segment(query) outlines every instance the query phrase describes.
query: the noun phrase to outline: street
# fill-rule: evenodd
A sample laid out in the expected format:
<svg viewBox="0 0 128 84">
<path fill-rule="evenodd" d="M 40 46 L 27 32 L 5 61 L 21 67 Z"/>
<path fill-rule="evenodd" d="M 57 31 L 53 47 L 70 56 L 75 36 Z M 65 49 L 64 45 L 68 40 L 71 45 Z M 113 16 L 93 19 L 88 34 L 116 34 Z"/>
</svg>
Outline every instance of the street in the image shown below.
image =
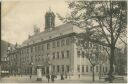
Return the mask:
<svg viewBox="0 0 128 84">
<path fill-rule="evenodd" d="M 44 77 L 42 77 L 42 81 L 37 81 L 36 79 L 37 77 L 36 76 L 32 76 L 31 80 L 29 76 L 21 76 L 23 77 L 19 76 L 9 76 L 11 77 L 7 77 L 1 78 L 0 83 L 48 83 L 46 78 Z M 84 77 L 86 76 L 76 79 L 69 79 L 69 78 L 64 80 L 60 80 L 60 78 L 55 79 L 54 83 L 92 83 L 92 78 L 93 77 L 89 76 Z M 100 79 L 100 81 L 98 76 L 95 76 L 95 83 L 105 83 L 104 79 Z M 114 80 L 114 83 L 126 83 L 127 82 L 126 79 L 126 75 L 124 78 L 124 82 L 123 80 Z M 53 83 L 51 81 L 50 79 L 50 83 Z"/>
</svg>

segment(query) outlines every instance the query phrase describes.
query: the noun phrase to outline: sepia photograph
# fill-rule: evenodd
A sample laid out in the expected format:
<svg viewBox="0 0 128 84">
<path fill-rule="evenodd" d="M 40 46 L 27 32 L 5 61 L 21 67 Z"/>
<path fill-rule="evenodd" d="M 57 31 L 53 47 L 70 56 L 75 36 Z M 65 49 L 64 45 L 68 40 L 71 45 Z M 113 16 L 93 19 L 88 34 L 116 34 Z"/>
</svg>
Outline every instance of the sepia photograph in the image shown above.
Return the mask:
<svg viewBox="0 0 128 84">
<path fill-rule="evenodd" d="M 127 0 L 2 0 L 0 4 L 1 8 L 1 41 L 0 70 L 0 83 L 122 83 L 127 83 L 127 48 L 127 6 Z"/>
</svg>

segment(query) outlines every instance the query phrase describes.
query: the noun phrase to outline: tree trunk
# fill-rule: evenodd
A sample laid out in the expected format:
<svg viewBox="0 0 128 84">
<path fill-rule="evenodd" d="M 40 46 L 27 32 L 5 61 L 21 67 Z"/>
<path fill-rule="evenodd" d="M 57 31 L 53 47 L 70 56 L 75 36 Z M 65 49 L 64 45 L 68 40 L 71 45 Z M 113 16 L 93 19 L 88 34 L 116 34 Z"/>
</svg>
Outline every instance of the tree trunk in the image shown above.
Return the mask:
<svg viewBox="0 0 128 84">
<path fill-rule="evenodd" d="M 93 83 L 95 80 L 95 76 L 94 67 L 96 66 L 92 66 L 92 72 L 93 70 L 92 79 Z"/>
<path fill-rule="evenodd" d="M 111 51 L 110 56 L 110 68 L 108 76 L 109 74 L 109 82 L 112 83 L 113 81 L 113 76 L 114 66 L 113 68 L 114 60 L 114 53 L 115 47 L 111 46 L 110 49 L 111 47 L 110 51 L 111 49 L 110 53 Z"/>
</svg>

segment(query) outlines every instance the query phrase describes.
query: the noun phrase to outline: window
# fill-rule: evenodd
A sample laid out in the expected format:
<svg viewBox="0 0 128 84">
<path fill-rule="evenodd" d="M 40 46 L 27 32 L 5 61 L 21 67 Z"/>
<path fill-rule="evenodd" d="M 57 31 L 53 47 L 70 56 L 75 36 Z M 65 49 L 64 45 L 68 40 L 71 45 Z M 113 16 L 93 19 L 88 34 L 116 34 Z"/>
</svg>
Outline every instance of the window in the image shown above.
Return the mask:
<svg viewBox="0 0 128 84">
<path fill-rule="evenodd" d="M 85 54 L 83 50 L 82 52 L 82 58 L 83 56 L 83 59 Z"/>
<path fill-rule="evenodd" d="M 33 52 L 33 47 L 29 48 L 31 49 L 31 52 Z"/>
<path fill-rule="evenodd" d="M 103 68 L 103 72 L 106 72 L 104 70 L 104 66 Z"/>
<path fill-rule="evenodd" d="M 96 66 L 96 72 L 98 72 L 98 66 Z"/>
<path fill-rule="evenodd" d="M 102 68 L 100 65 L 100 72 Z"/>
<path fill-rule="evenodd" d="M 60 45 L 59 39 L 57 42 L 57 47 L 61 46 Z"/>
<path fill-rule="evenodd" d="M 80 51 L 77 51 L 77 56 L 80 57 Z"/>
<path fill-rule="evenodd" d="M 77 65 L 77 71 L 80 72 L 80 65 Z"/>
<path fill-rule="evenodd" d="M 82 72 L 84 72 L 84 64 L 82 67 Z"/>
<path fill-rule="evenodd" d="M 66 41 L 66 45 L 69 45 L 69 38 L 67 38 Z"/>
<path fill-rule="evenodd" d="M 62 39 L 61 42 L 61 46 L 64 46 L 64 39 Z"/>
<path fill-rule="evenodd" d="M 42 61 L 44 61 L 44 58 L 42 58 Z M 43 57 L 43 56 L 42 55 L 42 57 Z"/>
<path fill-rule="evenodd" d="M 50 49 L 50 45 L 51 44 L 47 43 L 47 50 Z"/>
<path fill-rule="evenodd" d="M 62 65 L 62 72 L 64 72 L 64 65 Z"/>
<path fill-rule="evenodd" d="M 57 65 L 57 72 L 59 72 L 59 65 Z"/>
<path fill-rule="evenodd" d="M 106 73 L 107 71 L 107 66 L 106 68 Z"/>
<path fill-rule="evenodd" d="M 55 65 L 53 65 L 53 72 L 55 72 Z"/>
<path fill-rule="evenodd" d="M 61 51 L 62 56 L 62 60 L 64 57 L 64 51 Z"/>
<path fill-rule="evenodd" d="M 67 67 L 67 72 L 69 72 L 69 65 L 65 66 Z"/>
<path fill-rule="evenodd" d="M 38 45 L 38 51 L 42 50 L 41 49 L 41 45 Z"/>
<path fill-rule="evenodd" d="M 53 44 L 53 48 L 55 48 L 55 41 L 51 44 Z"/>
<path fill-rule="evenodd" d="M 40 61 L 40 54 L 38 57 L 38 61 Z"/>
<path fill-rule="evenodd" d="M 59 52 L 57 52 L 57 57 L 59 60 Z"/>
<path fill-rule="evenodd" d="M 20 51 L 21 53 L 22 55 L 22 50 Z"/>
<path fill-rule="evenodd" d="M 67 58 L 69 58 L 69 50 L 67 50 Z"/>
<path fill-rule="evenodd" d="M 86 72 L 88 72 L 88 64 L 86 67 Z"/>
<path fill-rule="evenodd" d="M 42 43 L 42 50 L 44 50 L 44 45 Z"/>
<path fill-rule="evenodd" d="M 99 45 L 99 49 L 101 50 L 101 45 Z"/>
<path fill-rule="evenodd" d="M 29 48 L 27 48 L 27 55 L 29 52 Z"/>
<path fill-rule="evenodd" d="M 92 43 L 90 41 L 90 47 L 92 47 Z"/>
<path fill-rule="evenodd" d="M 38 51 L 37 48 L 37 46 L 35 46 L 35 52 Z"/>
<path fill-rule="evenodd" d="M 47 53 L 47 58 L 49 58 L 49 53 Z"/>
<path fill-rule="evenodd" d="M 53 53 L 53 59 L 55 59 L 55 53 Z"/>
</svg>

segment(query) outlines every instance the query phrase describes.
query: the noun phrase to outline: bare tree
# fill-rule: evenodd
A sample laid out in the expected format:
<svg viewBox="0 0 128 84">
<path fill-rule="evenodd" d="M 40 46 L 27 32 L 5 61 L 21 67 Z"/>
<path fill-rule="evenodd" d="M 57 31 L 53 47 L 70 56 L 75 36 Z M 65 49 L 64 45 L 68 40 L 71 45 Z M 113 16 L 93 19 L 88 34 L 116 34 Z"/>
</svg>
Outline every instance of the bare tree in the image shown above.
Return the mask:
<svg viewBox="0 0 128 84">
<path fill-rule="evenodd" d="M 112 74 L 113 74 L 114 69 L 113 65 L 114 63 L 114 59 L 115 55 L 114 54 L 115 48 L 117 41 L 123 32 L 126 32 L 127 20 L 127 2 L 125 1 L 87 1 L 81 0 L 79 1 L 72 1 L 68 2 L 68 5 L 71 10 L 71 12 L 69 16 L 65 17 L 64 18 L 59 15 L 58 15 L 60 19 L 61 20 L 66 23 L 71 23 L 71 24 L 79 26 L 81 28 L 89 28 L 91 32 L 92 31 L 94 32 L 93 34 L 89 36 L 89 39 L 103 43 L 109 46 L 110 50 L 110 57 L 109 55 L 110 66 L 109 75 L 108 73 L 109 82 L 112 82 L 114 77 Z M 96 39 L 100 37 L 102 37 L 102 39 Z"/>
<path fill-rule="evenodd" d="M 93 32 L 89 32 L 87 31 L 84 35 L 82 34 L 77 35 L 77 39 L 78 38 L 76 43 L 80 51 L 81 49 L 82 53 L 81 55 L 87 58 L 89 61 L 92 67 L 92 80 L 94 83 L 95 79 L 95 73 L 94 69 L 96 65 L 104 64 L 107 60 L 104 58 L 107 58 L 107 55 L 103 55 L 104 52 L 99 48 L 101 48 L 100 45 L 102 45 L 97 42 L 98 43 L 96 43 L 88 39 L 88 36 L 92 34 L 90 33 L 94 33 Z M 86 37 L 83 37 L 84 36 Z"/>
</svg>

